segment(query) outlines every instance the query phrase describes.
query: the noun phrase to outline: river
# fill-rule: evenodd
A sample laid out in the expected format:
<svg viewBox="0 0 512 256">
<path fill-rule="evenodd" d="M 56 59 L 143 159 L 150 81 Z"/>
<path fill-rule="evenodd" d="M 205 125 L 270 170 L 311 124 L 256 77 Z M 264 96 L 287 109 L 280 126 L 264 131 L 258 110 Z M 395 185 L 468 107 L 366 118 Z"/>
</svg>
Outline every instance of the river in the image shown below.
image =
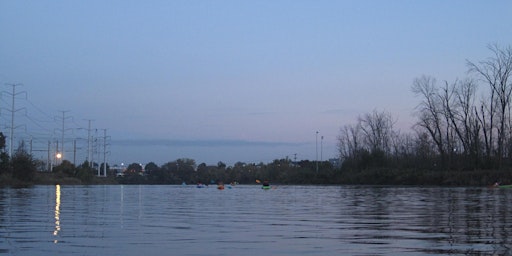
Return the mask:
<svg viewBox="0 0 512 256">
<path fill-rule="evenodd" d="M 339 186 L 276 186 L 269 190 L 263 190 L 257 185 L 239 185 L 219 191 L 214 185 L 204 189 L 191 186 L 104 185 L 98 186 L 64 186 L 55 185 L 16 189 L 12 188 L 0 188 L 0 255 L 143 255 L 147 256 L 158 255 L 440 255 L 512 255 L 512 189 L 417 187 Z"/>
</svg>

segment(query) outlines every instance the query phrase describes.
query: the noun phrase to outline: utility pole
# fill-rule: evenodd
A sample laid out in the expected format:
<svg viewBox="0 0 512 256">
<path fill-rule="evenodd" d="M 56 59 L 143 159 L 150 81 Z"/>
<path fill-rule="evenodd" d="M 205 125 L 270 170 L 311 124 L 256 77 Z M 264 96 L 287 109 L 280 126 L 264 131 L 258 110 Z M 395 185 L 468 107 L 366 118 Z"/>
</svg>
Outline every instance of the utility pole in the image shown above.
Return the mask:
<svg viewBox="0 0 512 256">
<path fill-rule="evenodd" d="M 323 142 L 324 136 L 321 136 L 321 140 L 320 155 L 320 160 L 322 163 L 323 159 Z"/>
<path fill-rule="evenodd" d="M 73 140 L 73 165 L 76 166 L 76 150 L 77 152 L 76 147 L 76 140 L 77 139 Z"/>
<path fill-rule="evenodd" d="M 94 120 L 88 119 L 88 128 L 87 130 L 88 134 L 87 143 L 87 160 L 89 164 L 89 167 L 92 167 L 92 144 L 91 127 L 91 122 Z"/>
<path fill-rule="evenodd" d="M 318 133 L 320 132 L 316 131 L 316 162 L 315 160 L 316 164 L 316 172 L 318 175 Z"/>
<path fill-rule="evenodd" d="M 62 113 L 61 122 L 62 120 L 61 141 L 61 148 L 60 152 L 61 154 L 61 158 L 63 161 L 65 154 L 65 146 L 64 148 L 65 143 L 64 142 L 65 138 L 65 134 L 66 130 L 65 127 L 65 123 L 66 119 L 70 119 L 71 118 L 70 116 L 66 117 L 66 113 L 70 111 L 61 111 Z M 59 153 L 58 151 L 57 153 Z"/>
<path fill-rule="evenodd" d="M 55 147 L 56 151 L 55 149 L 56 154 L 53 157 L 55 161 L 55 165 L 56 167 L 59 163 L 60 160 L 61 162 L 62 157 L 62 153 L 59 153 L 59 142 L 60 141 L 56 140 L 56 145 L 55 143 L 56 149 Z"/>
<path fill-rule="evenodd" d="M 26 96 L 26 92 L 22 91 L 23 92 L 16 92 L 16 88 L 17 86 L 21 86 L 23 84 L 17 83 L 15 84 L 5 84 L 8 86 L 12 86 L 12 93 L 6 91 L 2 92 L 12 96 L 11 109 L 7 109 L 11 114 L 11 124 L 10 128 L 9 145 L 9 155 L 11 158 L 13 154 L 14 140 L 14 129 L 16 128 L 14 125 L 15 112 L 25 109 L 23 108 L 19 109 L 15 109 L 15 100 L 17 95 L 25 94 L 25 98 Z"/>
<path fill-rule="evenodd" d="M 107 163 L 106 159 L 107 151 L 106 149 L 107 145 L 107 129 L 103 129 L 104 133 L 103 142 L 103 173 L 105 178 L 107 175 Z"/>
<path fill-rule="evenodd" d="M 50 151 L 51 147 L 51 141 L 48 141 L 48 146 L 47 153 L 48 151 L 47 166 L 48 170 L 46 171 L 50 172 L 52 171 L 51 150 Z"/>
<path fill-rule="evenodd" d="M 99 151 L 101 150 L 97 149 L 97 147 L 99 142 L 98 139 L 98 129 L 95 129 L 94 144 L 94 149 L 98 155 L 98 160 L 100 159 L 99 154 L 100 152 Z M 97 176 L 100 176 L 100 165 L 98 162 L 97 171 Z"/>
</svg>

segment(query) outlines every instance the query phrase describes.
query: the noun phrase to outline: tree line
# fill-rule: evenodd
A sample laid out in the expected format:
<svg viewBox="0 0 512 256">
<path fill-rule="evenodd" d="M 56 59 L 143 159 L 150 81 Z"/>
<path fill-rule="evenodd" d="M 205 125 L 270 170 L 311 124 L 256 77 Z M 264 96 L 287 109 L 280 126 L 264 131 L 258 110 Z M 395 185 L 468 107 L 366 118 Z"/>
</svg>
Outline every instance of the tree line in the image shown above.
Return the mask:
<svg viewBox="0 0 512 256">
<path fill-rule="evenodd" d="M 45 163 L 35 159 L 29 154 L 22 142 L 11 158 L 5 152 L 5 136 L 0 132 L 0 186 L 25 186 L 35 184 L 160 184 L 194 184 L 198 183 L 207 184 L 226 183 L 255 184 L 255 180 L 268 180 L 275 184 L 334 184 L 339 183 L 340 179 L 333 179 L 338 172 L 329 161 L 314 162 L 306 160 L 298 162 L 293 162 L 289 159 L 277 159 L 270 163 L 249 164 L 238 162 L 232 166 L 228 166 L 224 163 L 219 161 L 217 165 L 208 165 L 204 163 L 197 165 L 194 159 L 183 158 L 168 162 L 160 166 L 152 162 L 143 166 L 137 163 L 132 163 L 122 172 L 122 176 L 118 176 L 117 170 L 106 164 L 107 177 L 96 177 L 98 167 L 103 171 L 103 166 L 86 161 L 80 165 L 76 166 L 68 160 L 64 160 L 49 172 L 38 171 L 38 166 L 45 166 Z"/>
<path fill-rule="evenodd" d="M 390 113 L 375 110 L 371 113 L 360 116 L 355 124 L 342 126 L 338 138 L 338 150 L 343 162 L 342 171 L 349 173 L 345 176 L 356 182 L 384 183 L 469 184 L 479 185 L 494 182 L 512 182 L 511 170 L 512 164 L 512 107 L 511 103 L 512 87 L 512 50 L 511 46 L 502 48 L 495 44 L 488 47 L 491 53 L 489 58 L 477 62 L 467 61 L 468 77 L 451 82 L 445 81 L 439 84 L 433 76 L 421 76 L 413 81 L 411 89 L 415 96 L 421 99 L 414 112 L 416 120 L 412 128 L 413 132 L 404 133 L 394 128 L 395 121 Z"/>
<path fill-rule="evenodd" d="M 18 149 L 14 153 L 11 158 L 5 151 L 6 143 L 6 138 L 0 131 L 0 185 L 11 185 L 26 184 L 32 182 L 37 169 L 36 166 L 37 166 L 36 162 L 33 158 L 24 148 L 23 142 Z"/>
<path fill-rule="evenodd" d="M 255 184 L 255 180 L 268 180 L 276 184 L 335 184 L 341 181 L 338 179 L 333 179 L 338 172 L 329 161 L 324 161 L 318 162 L 319 166 L 317 173 L 316 168 L 316 162 L 305 160 L 297 162 L 293 162 L 289 159 L 277 159 L 270 163 L 258 163 L 260 164 L 237 162 L 232 166 L 228 166 L 224 163 L 219 161 L 217 165 L 207 165 L 204 163 L 197 165 L 193 159 L 182 158 L 164 164 L 159 166 L 152 162 L 145 165 L 144 167 L 137 163 L 133 163 L 128 166 L 122 177 L 118 177 L 118 182 L 126 184 L 181 184 L 184 182 L 187 184 L 216 184 L 220 182 L 225 183 Z"/>
</svg>

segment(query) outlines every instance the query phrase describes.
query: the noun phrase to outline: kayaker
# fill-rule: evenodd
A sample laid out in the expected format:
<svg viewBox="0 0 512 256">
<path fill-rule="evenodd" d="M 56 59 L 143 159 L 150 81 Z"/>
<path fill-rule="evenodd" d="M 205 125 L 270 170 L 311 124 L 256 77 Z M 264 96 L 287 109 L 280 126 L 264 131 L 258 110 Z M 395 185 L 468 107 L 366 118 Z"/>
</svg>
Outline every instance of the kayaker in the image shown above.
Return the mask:
<svg viewBox="0 0 512 256">
<path fill-rule="evenodd" d="M 264 180 L 262 184 L 262 186 L 266 187 L 270 186 L 269 181 L 268 180 Z"/>
</svg>

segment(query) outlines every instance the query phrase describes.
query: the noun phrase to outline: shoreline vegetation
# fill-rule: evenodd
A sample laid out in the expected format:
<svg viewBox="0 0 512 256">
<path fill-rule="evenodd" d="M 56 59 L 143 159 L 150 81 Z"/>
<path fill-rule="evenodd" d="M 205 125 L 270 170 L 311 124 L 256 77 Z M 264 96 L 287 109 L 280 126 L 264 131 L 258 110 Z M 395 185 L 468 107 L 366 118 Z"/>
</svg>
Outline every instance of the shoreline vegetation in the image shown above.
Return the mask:
<svg viewBox="0 0 512 256">
<path fill-rule="evenodd" d="M 488 187 L 497 182 L 501 184 L 508 184 L 512 182 L 512 171 L 508 170 L 482 170 L 460 171 L 421 171 L 380 169 L 376 168 L 356 172 L 336 170 L 330 175 L 326 175 L 328 171 L 324 172 L 321 169 L 318 174 L 312 172 L 307 176 L 306 180 L 292 182 L 288 182 L 280 177 L 276 177 L 270 180 L 272 184 L 289 185 L 346 185 L 419 186 L 472 187 Z M 166 185 L 195 184 L 199 183 L 204 184 L 215 184 L 220 181 L 225 183 L 236 182 L 239 184 L 255 184 L 255 177 L 240 180 L 235 177 L 228 176 L 214 180 L 206 181 L 200 181 L 197 177 L 189 177 L 189 179 L 177 176 L 172 180 L 163 181 L 154 179 L 154 174 L 130 174 L 120 177 L 111 174 L 106 177 L 99 177 L 92 175 L 85 180 L 73 175 L 66 174 L 61 172 L 36 172 L 30 181 L 17 179 L 10 175 L 0 174 L 0 187 L 28 187 L 36 185 L 117 185 L 125 184 Z M 268 177 L 270 176 L 261 175 L 257 177 Z M 273 175 L 279 175 L 278 172 Z"/>
<path fill-rule="evenodd" d="M 16 153 L 9 157 L 5 151 L 5 137 L 0 131 L 0 185 L 61 184 L 208 184 L 236 182 L 242 184 L 254 184 L 254 180 L 268 180 L 275 184 L 334 184 L 389 185 L 452 186 L 489 186 L 497 182 L 501 184 L 512 184 L 512 47 L 499 47 L 496 43 L 488 46 L 492 56 L 477 62 L 467 61 L 468 76 L 451 82 L 444 81 L 439 85 L 435 77 L 424 75 L 412 81 L 411 92 L 420 100 L 413 113 L 416 119 L 409 132 L 404 132 L 394 127 L 397 121 L 389 112 L 376 110 L 359 116 L 354 124 L 346 124 L 340 128 L 337 143 L 339 164 L 326 161 L 305 161 L 293 162 L 288 159 L 277 159 L 270 163 L 235 163 L 232 167 L 220 162 L 212 167 L 203 163 L 197 165 L 193 159 L 178 159 L 159 166 L 150 162 L 144 167 L 137 163 L 132 163 L 120 172 L 103 164 L 85 162 L 78 167 L 64 159 L 49 172 L 44 173 L 37 170 L 49 170 L 46 163 L 34 160 L 27 152 L 22 141 Z M 101 169 L 105 178 L 99 178 Z"/>
</svg>

